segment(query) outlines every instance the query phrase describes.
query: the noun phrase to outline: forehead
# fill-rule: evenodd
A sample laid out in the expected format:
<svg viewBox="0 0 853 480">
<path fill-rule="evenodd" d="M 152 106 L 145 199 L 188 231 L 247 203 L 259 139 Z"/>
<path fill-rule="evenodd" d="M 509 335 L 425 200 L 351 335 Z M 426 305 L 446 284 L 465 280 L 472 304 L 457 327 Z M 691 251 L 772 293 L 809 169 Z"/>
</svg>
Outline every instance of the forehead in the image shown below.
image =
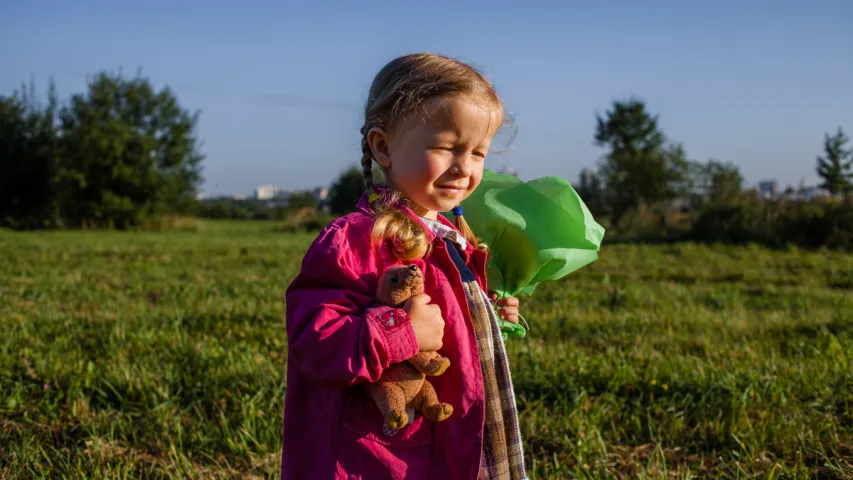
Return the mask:
<svg viewBox="0 0 853 480">
<path fill-rule="evenodd" d="M 404 129 L 417 129 L 424 133 L 452 133 L 459 137 L 488 140 L 498 131 L 503 119 L 503 113 L 501 108 L 485 101 L 477 101 L 464 97 L 453 97 L 449 98 L 436 98 L 425 102 L 419 114 L 400 127 Z"/>
</svg>

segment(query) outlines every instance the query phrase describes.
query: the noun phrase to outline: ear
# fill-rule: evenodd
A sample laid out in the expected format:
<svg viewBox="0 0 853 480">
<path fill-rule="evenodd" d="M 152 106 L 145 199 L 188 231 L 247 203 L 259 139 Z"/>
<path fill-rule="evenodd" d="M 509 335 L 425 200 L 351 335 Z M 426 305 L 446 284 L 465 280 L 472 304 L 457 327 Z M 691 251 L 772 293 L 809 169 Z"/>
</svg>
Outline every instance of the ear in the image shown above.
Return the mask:
<svg viewBox="0 0 853 480">
<path fill-rule="evenodd" d="M 374 159 L 378 164 L 384 168 L 389 168 L 391 164 L 390 158 L 389 139 L 387 132 L 382 129 L 377 127 L 372 127 L 367 134 L 367 141 L 372 153 Z"/>
</svg>

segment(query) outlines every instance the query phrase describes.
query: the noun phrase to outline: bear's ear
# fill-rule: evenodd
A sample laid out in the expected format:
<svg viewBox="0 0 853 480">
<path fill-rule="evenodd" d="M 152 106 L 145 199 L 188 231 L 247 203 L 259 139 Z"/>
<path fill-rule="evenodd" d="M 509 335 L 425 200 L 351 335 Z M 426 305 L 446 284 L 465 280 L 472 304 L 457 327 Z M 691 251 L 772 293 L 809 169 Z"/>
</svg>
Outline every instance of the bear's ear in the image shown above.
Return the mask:
<svg viewBox="0 0 853 480">
<path fill-rule="evenodd" d="M 387 305 L 390 287 L 387 276 L 387 271 L 379 274 L 376 288 L 375 297 L 377 302 L 384 305 Z"/>
</svg>

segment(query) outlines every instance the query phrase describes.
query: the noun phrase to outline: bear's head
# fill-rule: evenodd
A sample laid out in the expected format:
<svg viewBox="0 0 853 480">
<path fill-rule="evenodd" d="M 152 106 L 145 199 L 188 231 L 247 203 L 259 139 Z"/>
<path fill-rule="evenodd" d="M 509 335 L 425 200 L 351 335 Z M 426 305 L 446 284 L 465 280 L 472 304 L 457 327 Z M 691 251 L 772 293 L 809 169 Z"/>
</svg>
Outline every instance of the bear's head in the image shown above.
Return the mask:
<svg viewBox="0 0 853 480">
<path fill-rule="evenodd" d="M 390 268 L 383 273 L 379 280 L 377 291 L 377 301 L 382 304 L 390 306 L 399 307 L 410 298 L 424 292 L 423 276 L 421 270 L 415 265 L 401 265 Z"/>
</svg>

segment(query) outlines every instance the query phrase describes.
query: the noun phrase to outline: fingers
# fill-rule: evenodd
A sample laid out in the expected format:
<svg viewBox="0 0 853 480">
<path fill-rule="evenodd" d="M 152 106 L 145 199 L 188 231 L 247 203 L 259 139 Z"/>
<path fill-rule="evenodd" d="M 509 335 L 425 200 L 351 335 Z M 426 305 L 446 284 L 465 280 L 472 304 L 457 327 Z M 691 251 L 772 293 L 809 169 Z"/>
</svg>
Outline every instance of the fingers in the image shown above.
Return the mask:
<svg viewBox="0 0 853 480">
<path fill-rule="evenodd" d="M 519 299 L 515 297 L 509 297 L 497 301 L 497 305 L 500 307 L 512 307 L 517 309 L 520 304 Z"/>
<path fill-rule="evenodd" d="M 495 303 L 498 316 L 503 320 L 514 323 L 518 323 L 520 319 L 519 316 L 518 311 L 520 303 L 518 297 L 509 297 L 498 300 L 497 294 L 494 292 L 489 292 L 488 296 L 492 301 L 496 301 Z"/>
<path fill-rule="evenodd" d="M 498 294 L 493 291 L 488 291 L 488 298 L 493 301 L 496 301 L 497 306 L 504 306 L 519 307 L 519 299 L 516 297 L 509 297 L 498 300 Z"/>
<path fill-rule="evenodd" d="M 518 309 L 514 307 L 507 307 L 503 308 L 499 307 L 497 310 L 499 317 L 504 320 L 514 323 L 518 323 L 519 321 Z"/>
<path fill-rule="evenodd" d="M 499 307 L 496 309 L 500 315 L 513 315 L 517 316 L 519 311 L 520 310 L 516 307 Z"/>
<path fill-rule="evenodd" d="M 431 298 L 428 294 L 422 293 L 411 297 L 409 301 L 416 304 L 421 304 L 425 305 L 430 303 L 431 299 Z"/>
</svg>

